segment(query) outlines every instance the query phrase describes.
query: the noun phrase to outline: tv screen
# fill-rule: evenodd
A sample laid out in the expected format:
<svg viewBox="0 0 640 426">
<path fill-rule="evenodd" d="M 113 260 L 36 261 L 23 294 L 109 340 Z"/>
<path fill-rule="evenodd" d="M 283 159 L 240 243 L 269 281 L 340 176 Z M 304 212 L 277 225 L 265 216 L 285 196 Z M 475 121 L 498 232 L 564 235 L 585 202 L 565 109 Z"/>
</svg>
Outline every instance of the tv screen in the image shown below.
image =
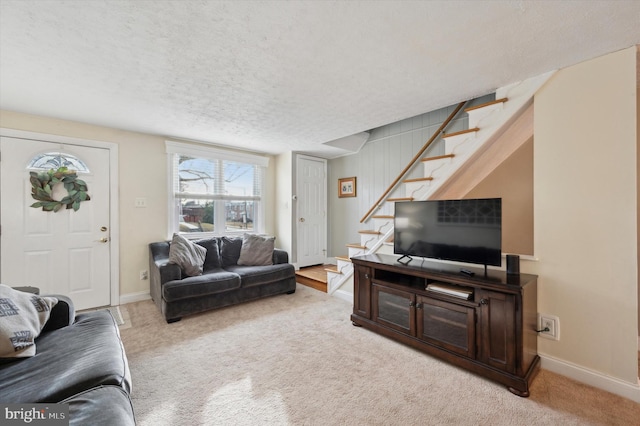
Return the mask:
<svg viewBox="0 0 640 426">
<path fill-rule="evenodd" d="M 501 266 L 501 198 L 489 199 L 433 200 L 408 202 L 399 202 L 395 203 L 394 236 L 394 253 L 404 255 L 497 266 Z"/>
</svg>

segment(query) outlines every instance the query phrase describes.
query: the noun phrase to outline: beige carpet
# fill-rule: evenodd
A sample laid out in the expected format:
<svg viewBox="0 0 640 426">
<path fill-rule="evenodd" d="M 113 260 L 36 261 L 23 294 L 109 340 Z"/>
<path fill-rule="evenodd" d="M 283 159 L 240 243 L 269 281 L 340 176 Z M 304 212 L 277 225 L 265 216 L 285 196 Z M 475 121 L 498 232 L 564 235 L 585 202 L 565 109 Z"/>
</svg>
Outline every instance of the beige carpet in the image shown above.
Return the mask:
<svg viewBox="0 0 640 426">
<path fill-rule="evenodd" d="M 278 296 L 185 318 L 177 323 L 167 325 L 151 300 L 126 305 L 131 327 L 121 330 L 133 378 L 132 398 L 139 425 L 518 425 L 632 425 L 640 420 L 640 404 L 575 382 L 543 370 L 534 381 L 531 398 L 520 398 L 508 392 L 506 388 L 351 324 L 351 304 L 299 284 L 296 294 Z"/>
</svg>

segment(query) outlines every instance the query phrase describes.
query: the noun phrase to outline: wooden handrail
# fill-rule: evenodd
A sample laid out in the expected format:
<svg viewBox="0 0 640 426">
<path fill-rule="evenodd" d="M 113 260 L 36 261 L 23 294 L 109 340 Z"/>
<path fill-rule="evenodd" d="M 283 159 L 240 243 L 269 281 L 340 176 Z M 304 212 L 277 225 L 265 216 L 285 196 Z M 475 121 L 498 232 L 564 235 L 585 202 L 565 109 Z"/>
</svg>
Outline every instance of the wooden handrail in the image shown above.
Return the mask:
<svg viewBox="0 0 640 426">
<path fill-rule="evenodd" d="M 455 156 L 455 154 L 451 153 L 452 154 L 447 154 L 431 157 L 424 158 L 420 161 L 422 162 L 425 162 L 443 159 L 448 158 L 454 158 Z"/>
<path fill-rule="evenodd" d="M 404 177 L 409 170 L 414 166 L 417 161 L 421 159 L 424 153 L 435 140 L 439 136 L 465 105 L 468 101 L 464 101 L 459 103 L 455 110 L 452 112 L 420 150 L 411 160 L 407 166 L 402 170 L 398 176 L 382 195 L 362 218 L 359 223 L 362 223 L 366 221 L 372 213 Z"/>
<path fill-rule="evenodd" d="M 465 112 L 467 112 L 486 107 L 492 105 L 507 102 L 508 98 L 507 97 L 503 97 L 503 98 L 498 99 L 481 104 L 470 107 L 465 109 Z"/>
</svg>

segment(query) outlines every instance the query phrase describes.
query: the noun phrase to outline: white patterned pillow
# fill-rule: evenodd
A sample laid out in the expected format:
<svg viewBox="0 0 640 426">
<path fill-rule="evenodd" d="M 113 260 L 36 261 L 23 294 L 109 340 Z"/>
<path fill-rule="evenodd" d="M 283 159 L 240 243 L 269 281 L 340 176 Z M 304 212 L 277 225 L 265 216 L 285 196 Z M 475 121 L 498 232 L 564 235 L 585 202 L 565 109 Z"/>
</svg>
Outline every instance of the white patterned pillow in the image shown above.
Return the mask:
<svg viewBox="0 0 640 426">
<path fill-rule="evenodd" d="M 36 354 L 35 341 L 50 316 L 51 310 L 59 301 L 54 297 L 43 297 L 30 293 L 19 291 L 0 283 L 0 358 L 16 358 L 29 357 Z"/>
<path fill-rule="evenodd" d="M 273 264 L 273 257 L 275 237 L 271 236 L 261 236 L 253 234 L 244 234 L 239 258 L 237 264 L 239 265 L 264 266 Z"/>
<path fill-rule="evenodd" d="M 169 262 L 179 265 L 187 276 L 195 276 L 202 275 L 203 271 L 203 267 L 207 251 L 206 248 L 192 242 L 179 234 L 175 233 L 171 242 L 169 252 Z"/>
</svg>

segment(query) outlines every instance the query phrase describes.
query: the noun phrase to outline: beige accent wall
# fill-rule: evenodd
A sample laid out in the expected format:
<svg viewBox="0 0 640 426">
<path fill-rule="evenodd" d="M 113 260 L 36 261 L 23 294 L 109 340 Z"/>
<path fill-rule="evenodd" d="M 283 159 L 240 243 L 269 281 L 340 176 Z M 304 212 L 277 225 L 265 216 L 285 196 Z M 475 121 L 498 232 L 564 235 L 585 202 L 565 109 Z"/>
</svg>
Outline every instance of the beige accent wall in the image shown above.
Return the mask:
<svg viewBox="0 0 640 426">
<path fill-rule="evenodd" d="M 502 226 L 502 251 L 509 254 L 534 255 L 533 238 L 533 152 L 534 146 L 533 137 L 496 168 L 479 184 L 463 198 L 488 198 L 499 197 L 503 199 L 502 206 L 503 221 Z"/>
<path fill-rule="evenodd" d="M 148 243 L 169 238 L 168 231 L 167 157 L 165 151 L 165 142 L 168 138 L 161 136 L 124 131 L 116 129 L 8 111 L 0 110 L 0 127 L 39 133 L 116 143 L 119 151 L 119 196 L 120 209 L 119 213 L 120 235 L 120 297 L 142 297 L 149 292 L 149 280 L 139 280 L 139 271 L 148 269 Z M 265 193 L 267 200 L 273 200 L 275 196 L 275 159 L 270 156 L 270 163 L 267 171 Z M 265 205 L 265 232 L 275 235 L 276 223 L 273 202 Z M 147 199 L 147 208 L 134 208 L 134 202 L 139 196 Z M 11 161 L 4 157 L 2 161 Z"/>
<path fill-rule="evenodd" d="M 278 236 L 276 246 L 289 252 L 289 261 L 292 262 L 294 257 L 293 248 L 295 245 L 293 239 L 293 203 L 292 199 L 293 193 L 292 185 L 293 169 L 293 152 L 288 152 L 275 157 L 276 182 L 279 182 L 275 190 L 275 232 Z"/>
<path fill-rule="evenodd" d="M 560 70 L 535 96 L 534 203 L 534 243 L 537 262 L 525 262 L 523 270 L 539 274 L 538 306 L 539 312 L 558 316 L 560 321 L 560 341 L 538 338 L 539 353 L 547 357 L 591 370 L 637 387 L 638 285 L 638 182 L 637 149 L 636 46 Z"/>
<path fill-rule="evenodd" d="M 636 133 L 637 143 L 637 147 L 640 147 L 640 44 L 636 48 L 636 122 L 637 128 Z M 638 201 L 637 209 L 638 227 L 640 231 L 640 149 L 637 149 L 637 175 Z M 640 353 L 640 279 L 638 285 L 638 349 Z M 640 265 L 640 235 L 638 241 L 638 265 Z M 640 376 L 640 362 L 638 375 Z"/>
</svg>

